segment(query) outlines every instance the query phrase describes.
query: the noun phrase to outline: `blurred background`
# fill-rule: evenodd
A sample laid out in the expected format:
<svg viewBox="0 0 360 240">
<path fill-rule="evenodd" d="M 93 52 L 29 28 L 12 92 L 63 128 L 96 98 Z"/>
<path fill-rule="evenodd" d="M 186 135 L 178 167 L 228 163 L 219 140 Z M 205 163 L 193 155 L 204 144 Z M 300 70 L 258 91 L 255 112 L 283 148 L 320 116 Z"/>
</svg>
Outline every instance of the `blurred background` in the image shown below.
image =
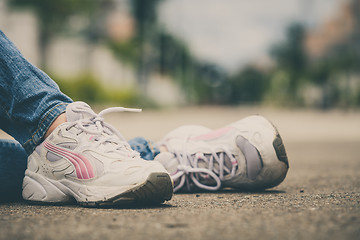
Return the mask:
<svg viewBox="0 0 360 240">
<path fill-rule="evenodd" d="M 126 139 L 141 136 L 156 141 L 161 139 L 171 130 L 184 124 L 198 124 L 215 129 L 252 114 L 263 114 L 277 126 L 285 143 L 290 166 L 286 180 L 277 188 L 264 192 L 223 192 L 215 194 L 179 194 L 165 208 L 135 209 L 106 209 L 96 210 L 59 206 L 0 205 L 0 239 L 67 239 L 68 229 L 72 229 L 69 237 L 117 239 L 131 235 L 133 239 L 189 239 L 246 239 L 359 239 L 360 233 L 360 6 L 360 0 L 0 0 L 0 28 L 16 45 L 28 60 L 48 73 L 71 98 L 88 102 L 97 112 L 105 106 L 136 107 L 146 109 L 142 114 L 125 113 L 106 116 L 106 121 L 119 129 Z M 91 236 L 83 234 L 96 228 L 98 232 Z M 0 138 L 11 138 L 0 130 Z"/>
<path fill-rule="evenodd" d="M 267 105 L 285 107 L 304 107 L 320 109 L 338 108 L 351 109 L 360 107 L 360 0 L 243 0 L 145 0 L 0 0 L 0 27 L 17 46 L 28 60 L 48 73 L 59 85 L 61 90 L 74 99 L 95 103 L 145 107 L 209 105 Z"/>
</svg>

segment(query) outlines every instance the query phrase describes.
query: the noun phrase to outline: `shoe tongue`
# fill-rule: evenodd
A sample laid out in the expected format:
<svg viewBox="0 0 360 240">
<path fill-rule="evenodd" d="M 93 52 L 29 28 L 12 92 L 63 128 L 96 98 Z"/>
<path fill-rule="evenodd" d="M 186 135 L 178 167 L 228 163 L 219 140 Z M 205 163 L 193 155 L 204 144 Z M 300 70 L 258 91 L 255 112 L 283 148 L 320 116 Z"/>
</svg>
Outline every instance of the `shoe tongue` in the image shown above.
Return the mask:
<svg viewBox="0 0 360 240">
<path fill-rule="evenodd" d="M 91 109 L 89 105 L 83 102 L 76 102 L 69 104 L 66 109 L 66 117 L 68 122 L 73 122 L 82 119 L 86 118 L 90 118 L 96 115 L 94 111 Z"/>
<path fill-rule="evenodd" d="M 178 161 L 173 153 L 169 152 L 160 152 L 154 159 L 154 160 L 160 162 L 170 174 L 175 174 L 177 170 L 177 166 L 179 165 Z"/>
</svg>

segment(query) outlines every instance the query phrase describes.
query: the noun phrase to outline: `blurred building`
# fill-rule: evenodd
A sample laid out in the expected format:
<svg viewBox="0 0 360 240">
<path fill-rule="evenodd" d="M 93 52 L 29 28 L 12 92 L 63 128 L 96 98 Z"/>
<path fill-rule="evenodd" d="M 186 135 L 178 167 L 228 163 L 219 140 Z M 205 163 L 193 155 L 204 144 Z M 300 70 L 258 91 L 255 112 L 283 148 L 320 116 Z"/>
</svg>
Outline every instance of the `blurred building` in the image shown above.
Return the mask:
<svg viewBox="0 0 360 240">
<path fill-rule="evenodd" d="M 114 40 L 118 42 L 124 42 L 131 39 L 135 33 L 135 22 L 130 12 L 131 11 L 128 0 L 114 0 L 115 5 L 109 13 L 107 17 L 106 24 L 106 31 L 109 37 Z"/>
<path fill-rule="evenodd" d="M 322 86 L 309 85 L 305 92 L 305 99 L 308 105 L 320 105 L 325 104 L 333 98 L 339 98 L 339 106 L 349 106 L 358 104 L 360 97 L 360 68 L 354 66 L 354 61 L 360 57 L 360 44 L 359 40 L 360 34 L 360 5 L 358 0 L 353 0 L 349 1 L 344 1 L 336 14 L 317 28 L 308 31 L 305 41 L 305 47 L 307 54 L 313 62 L 319 61 L 332 62 L 337 61 L 338 66 L 331 66 L 342 70 L 331 69 L 327 69 L 329 76 L 328 81 L 323 81 Z M 357 62 L 355 66 L 360 66 Z M 315 104 L 321 102 L 323 104 Z"/>
<path fill-rule="evenodd" d="M 355 31 L 356 24 L 356 17 L 353 8 L 354 2 L 348 2 L 343 2 L 343 4 L 336 15 L 328 20 L 318 28 L 314 29 L 307 34 L 305 41 L 305 47 L 310 57 L 316 59 L 323 56 L 330 50 L 333 46 L 343 42 Z"/>
<path fill-rule="evenodd" d="M 6 0 L 0 0 L 0 28 L 16 45 L 28 60 L 32 62 L 33 64 L 38 65 L 40 59 L 39 58 L 38 34 L 37 21 L 36 17 L 33 15 L 31 11 L 26 11 L 24 10 L 15 12 L 9 11 L 6 4 Z"/>
</svg>

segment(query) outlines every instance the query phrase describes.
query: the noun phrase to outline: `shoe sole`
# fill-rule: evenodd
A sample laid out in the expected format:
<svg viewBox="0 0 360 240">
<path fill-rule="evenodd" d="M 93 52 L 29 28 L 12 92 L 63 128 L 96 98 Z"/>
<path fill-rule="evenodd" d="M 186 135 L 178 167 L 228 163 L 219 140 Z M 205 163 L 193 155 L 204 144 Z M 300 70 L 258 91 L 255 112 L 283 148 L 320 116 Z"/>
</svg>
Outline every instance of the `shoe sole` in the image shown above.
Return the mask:
<svg viewBox="0 0 360 240">
<path fill-rule="evenodd" d="M 85 197 L 80 197 L 81 186 L 75 185 L 72 187 L 79 189 L 77 193 L 70 189 L 68 184 L 61 183 L 57 181 L 50 180 L 41 175 L 27 171 L 23 183 L 23 198 L 28 201 L 39 203 L 59 204 L 73 202 L 74 197 L 80 205 L 86 207 L 90 207 L 113 206 L 136 203 L 143 204 L 159 204 L 171 199 L 173 194 L 173 183 L 170 176 L 166 173 L 160 172 L 151 173 L 144 182 L 129 189 L 123 191 L 117 195 L 110 198 L 104 197 L 104 200 L 90 201 Z"/>
<path fill-rule="evenodd" d="M 92 207 L 97 207 L 117 205 L 122 205 L 134 203 L 146 204 L 148 203 L 159 204 L 168 201 L 172 198 L 173 192 L 173 184 L 171 179 L 169 175 L 165 173 L 151 173 L 147 179 L 144 183 L 116 196 L 105 201 L 89 202 L 79 202 L 81 206 Z"/>
</svg>

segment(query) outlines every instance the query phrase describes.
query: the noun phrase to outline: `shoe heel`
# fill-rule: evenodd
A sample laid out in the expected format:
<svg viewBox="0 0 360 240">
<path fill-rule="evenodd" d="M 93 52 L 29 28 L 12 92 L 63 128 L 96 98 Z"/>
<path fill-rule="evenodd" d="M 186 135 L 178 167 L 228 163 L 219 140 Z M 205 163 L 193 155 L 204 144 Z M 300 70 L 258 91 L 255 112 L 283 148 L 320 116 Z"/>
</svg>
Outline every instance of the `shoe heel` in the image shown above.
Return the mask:
<svg viewBox="0 0 360 240">
<path fill-rule="evenodd" d="M 68 196 L 53 184 L 45 178 L 39 174 L 33 173 L 27 170 L 23 181 L 23 188 L 22 195 L 25 200 L 33 201 L 38 202 L 47 202 L 51 203 L 64 202 L 68 202 L 72 199 Z"/>
<path fill-rule="evenodd" d="M 265 121 L 269 123 L 271 127 L 275 130 L 275 137 L 272 144 L 276 153 L 276 155 L 279 161 L 284 162 L 282 163 L 286 164 L 287 168 L 289 168 L 289 164 L 288 159 L 283 141 L 277 128 L 273 123 L 265 118 L 263 118 Z"/>
<path fill-rule="evenodd" d="M 282 139 L 278 133 L 277 134 L 273 142 L 273 146 L 275 150 L 278 160 L 285 163 L 288 168 L 289 168 L 289 165 L 287 156 L 284 144 L 283 143 Z"/>
</svg>

